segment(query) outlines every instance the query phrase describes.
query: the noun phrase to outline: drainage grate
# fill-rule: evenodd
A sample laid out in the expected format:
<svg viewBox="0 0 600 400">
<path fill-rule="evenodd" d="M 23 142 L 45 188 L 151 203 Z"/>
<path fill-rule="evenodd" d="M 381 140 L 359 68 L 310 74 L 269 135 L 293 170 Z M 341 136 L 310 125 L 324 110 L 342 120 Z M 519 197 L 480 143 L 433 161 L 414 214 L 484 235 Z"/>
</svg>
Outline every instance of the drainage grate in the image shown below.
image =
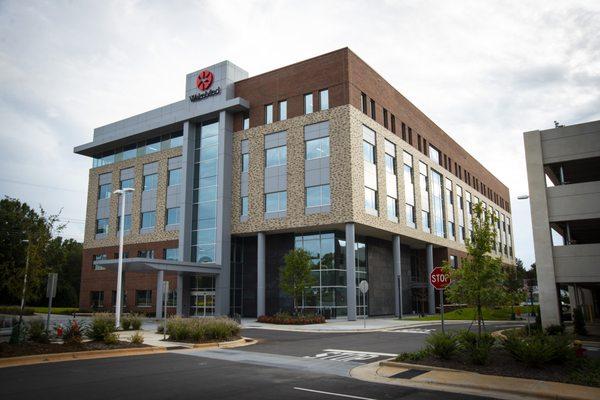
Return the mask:
<svg viewBox="0 0 600 400">
<path fill-rule="evenodd" d="M 405 371 L 391 376 L 389 377 L 392 378 L 411 379 L 413 378 L 423 374 L 429 372 L 428 370 L 413 369 L 409 369 Z"/>
<path fill-rule="evenodd" d="M 187 349 L 187 347 L 183 346 L 169 346 L 165 348 L 167 349 L 165 350 L 176 350 Z"/>
</svg>

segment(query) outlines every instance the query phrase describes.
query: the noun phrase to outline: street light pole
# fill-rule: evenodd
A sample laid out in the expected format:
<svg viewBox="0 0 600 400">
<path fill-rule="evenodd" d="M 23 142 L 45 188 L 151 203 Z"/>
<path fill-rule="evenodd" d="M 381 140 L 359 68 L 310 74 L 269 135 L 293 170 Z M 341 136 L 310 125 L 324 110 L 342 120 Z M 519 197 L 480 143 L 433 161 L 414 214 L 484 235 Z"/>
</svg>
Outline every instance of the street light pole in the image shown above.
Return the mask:
<svg viewBox="0 0 600 400">
<path fill-rule="evenodd" d="M 123 253 L 124 231 L 125 207 L 126 194 L 129 192 L 133 192 L 135 190 L 132 188 L 122 188 L 124 189 L 115 190 L 114 193 L 115 194 L 121 195 L 121 210 L 119 234 L 119 248 L 118 271 L 117 282 L 116 299 L 115 322 L 116 329 L 120 328 L 121 310 L 122 277 L 123 263 Z"/>
</svg>

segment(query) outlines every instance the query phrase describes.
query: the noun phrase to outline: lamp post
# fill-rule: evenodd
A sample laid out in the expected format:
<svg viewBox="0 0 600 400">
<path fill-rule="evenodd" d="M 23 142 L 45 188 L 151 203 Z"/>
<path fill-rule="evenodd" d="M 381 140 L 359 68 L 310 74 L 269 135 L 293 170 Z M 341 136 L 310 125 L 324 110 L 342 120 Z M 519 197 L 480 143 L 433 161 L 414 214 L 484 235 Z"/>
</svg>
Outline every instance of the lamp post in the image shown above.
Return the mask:
<svg viewBox="0 0 600 400">
<path fill-rule="evenodd" d="M 135 191 L 133 188 L 122 188 L 124 189 L 115 190 L 113 194 L 121 195 L 121 212 L 119 234 L 119 251 L 118 268 L 117 285 L 116 296 L 115 325 L 117 329 L 120 328 L 121 306 L 122 281 L 123 259 L 123 252 L 124 230 L 125 208 L 126 193 Z"/>
</svg>

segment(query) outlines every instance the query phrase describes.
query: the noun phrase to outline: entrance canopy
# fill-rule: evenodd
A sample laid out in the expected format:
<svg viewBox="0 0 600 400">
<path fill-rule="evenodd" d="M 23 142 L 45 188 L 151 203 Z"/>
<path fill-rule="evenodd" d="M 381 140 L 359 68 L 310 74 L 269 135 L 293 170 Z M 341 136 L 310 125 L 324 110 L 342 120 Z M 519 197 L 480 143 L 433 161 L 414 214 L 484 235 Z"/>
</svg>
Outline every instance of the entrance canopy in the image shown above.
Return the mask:
<svg viewBox="0 0 600 400">
<path fill-rule="evenodd" d="M 158 271 L 177 272 L 184 272 L 208 274 L 219 274 L 221 271 L 221 266 L 216 264 L 204 264 L 160 259 L 140 258 L 127 258 L 123 260 L 123 270 L 130 272 L 154 272 Z M 118 267 L 118 259 L 112 259 L 110 260 L 95 260 L 93 265 L 116 270 Z"/>
</svg>

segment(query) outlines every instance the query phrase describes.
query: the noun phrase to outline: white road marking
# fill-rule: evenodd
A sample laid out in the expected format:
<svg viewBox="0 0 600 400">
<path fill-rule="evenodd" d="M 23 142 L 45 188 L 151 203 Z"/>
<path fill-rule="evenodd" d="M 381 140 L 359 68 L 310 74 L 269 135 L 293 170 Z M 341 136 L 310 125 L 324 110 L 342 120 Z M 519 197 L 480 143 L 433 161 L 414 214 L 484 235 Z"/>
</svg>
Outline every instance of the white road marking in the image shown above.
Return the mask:
<svg viewBox="0 0 600 400">
<path fill-rule="evenodd" d="M 330 349 L 326 349 L 321 353 L 317 354 L 314 356 L 306 356 L 303 358 L 310 358 L 322 360 L 328 360 L 344 362 L 357 361 L 365 361 L 373 359 L 380 357 L 395 357 L 397 354 L 385 353 L 374 352 L 358 351 L 350 350 Z"/>
<path fill-rule="evenodd" d="M 322 351 L 329 352 L 341 352 L 359 354 L 377 355 L 380 356 L 397 356 L 397 354 L 385 353 L 374 352 L 364 351 L 347 350 L 335 349 L 326 349 Z"/>
<path fill-rule="evenodd" d="M 297 390 L 316 393 L 320 394 L 324 394 L 334 396 L 349 398 L 363 400 L 376 400 L 376 399 L 345 394 L 330 392 L 316 390 L 304 388 L 296 387 L 293 389 Z"/>
<path fill-rule="evenodd" d="M 425 334 L 429 334 L 434 331 L 435 331 L 435 329 L 415 328 L 409 328 L 405 329 L 402 329 L 390 331 L 388 332 L 403 333 L 408 333 Z"/>
</svg>

